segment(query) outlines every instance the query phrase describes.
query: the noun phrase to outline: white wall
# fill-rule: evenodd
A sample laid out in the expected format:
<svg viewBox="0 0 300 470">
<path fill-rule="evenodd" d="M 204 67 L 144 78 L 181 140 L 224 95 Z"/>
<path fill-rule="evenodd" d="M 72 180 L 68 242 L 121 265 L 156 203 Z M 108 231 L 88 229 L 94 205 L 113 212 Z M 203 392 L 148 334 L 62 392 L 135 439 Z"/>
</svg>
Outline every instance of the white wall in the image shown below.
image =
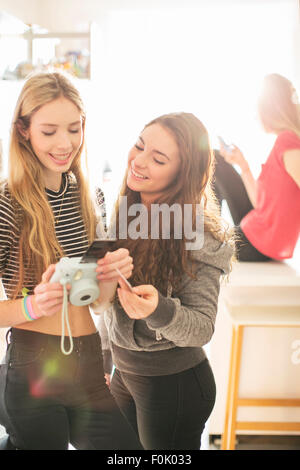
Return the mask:
<svg viewBox="0 0 300 470">
<path fill-rule="evenodd" d="M 241 2 L 241 0 L 145 0 L 40 0 L 0 0 L 0 11 L 5 10 L 9 13 L 18 17 L 26 23 L 35 23 L 54 31 L 70 29 L 75 30 L 84 28 L 92 21 L 100 23 L 111 10 L 146 10 L 183 8 L 204 6 L 206 4 L 218 6 L 226 2 L 232 4 Z M 243 4 L 250 3 L 279 3 L 284 0 L 243 0 Z"/>
<path fill-rule="evenodd" d="M 297 0 L 232 0 L 144 0 L 56 0 L 0 0 L 0 10 L 5 9 L 24 21 L 39 24 L 51 31 L 86 30 L 91 21 L 100 24 L 101 44 L 101 52 L 97 41 L 97 57 L 92 59 L 92 64 L 98 63 L 101 73 L 92 92 L 92 100 L 88 97 L 86 101 L 88 107 L 96 107 L 98 102 L 103 116 L 101 129 L 109 142 L 110 129 L 119 127 L 122 131 L 124 121 L 128 120 L 127 110 L 130 110 L 130 121 L 137 120 L 138 133 L 142 124 L 158 113 L 171 110 L 173 106 L 190 110 L 198 115 L 197 103 L 204 99 L 199 96 L 198 84 L 203 83 L 203 75 L 201 81 L 201 58 L 205 65 L 203 72 L 210 66 L 212 78 L 215 72 L 222 75 L 222 88 L 213 95 L 210 108 L 214 108 L 218 100 L 218 92 L 224 98 L 223 90 L 228 80 L 227 68 L 232 69 L 232 64 L 225 60 L 229 52 L 240 47 L 241 52 L 236 63 L 246 60 L 253 61 L 252 71 L 257 69 L 256 56 L 253 51 L 257 45 L 257 30 L 252 39 L 241 49 L 244 39 L 239 42 L 239 25 L 234 22 L 233 14 L 227 13 L 227 6 L 232 5 L 236 6 L 259 5 L 258 12 L 263 11 L 265 4 L 271 5 L 271 11 L 277 10 L 273 6 L 294 1 L 296 6 Z M 180 37 L 180 20 L 186 28 L 187 15 L 181 15 L 179 20 L 174 18 L 175 9 L 190 8 L 203 7 L 203 13 L 210 8 L 216 13 L 207 42 L 215 36 L 216 44 L 211 57 L 207 56 L 202 38 L 198 34 L 191 35 L 190 44 Z M 263 20 L 259 14 L 249 23 L 262 23 L 266 30 L 265 63 L 270 57 L 270 52 L 281 45 L 281 58 L 290 55 L 291 46 L 284 45 L 279 42 L 275 47 L 268 37 L 270 22 Z M 187 103 L 184 83 L 178 83 L 177 63 L 180 69 L 187 68 L 187 82 L 191 89 L 191 79 L 195 84 L 195 99 Z M 238 39 L 233 38 L 231 43 L 217 53 L 220 29 L 224 32 L 224 26 L 235 30 Z M 159 99 L 155 96 L 153 100 L 153 110 L 140 105 L 135 98 L 140 94 L 154 90 L 160 91 Z M 295 59 L 293 66 L 295 70 L 293 80 L 297 74 L 298 89 L 300 84 L 299 27 L 294 36 Z M 232 130 L 236 127 L 231 123 L 230 130 L 216 127 L 226 137 L 240 145 L 245 142 L 238 142 Z M 202 30 L 201 22 L 204 16 L 199 9 L 194 17 L 199 19 L 191 25 L 191 30 Z M 119 135 L 120 147 L 111 150 L 115 156 L 120 154 L 121 149 L 128 148 L 129 142 L 122 140 Z M 136 59 L 140 56 L 139 42 L 145 46 L 142 63 L 136 63 Z M 95 145 L 98 154 L 111 158 L 109 153 Z M 169 60 L 158 64 L 158 56 L 162 56 L 164 50 Z M 157 15 L 153 10 L 164 10 L 168 15 Z M 256 159 L 261 160 L 256 146 L 254 154 Z M 217 108 L 214 120 L 218 117 L 224 123 Z M 201 101 L 200 114 L 206 122 Z M 194 52 L 195 46 L 200 42 L 197 52 L 199 57 Z M 212 70 L 210 61 L 218 62 Z M 278 37 L 283 34 L 283 43 L 286 35 L 279 30 Z M 242 89 L 242 99 L 237 101 L 244 102 L 245 96 Z M 244 104 L 244 113 L 251 111 Z M 264 159 L 266 151 L 262 148 L 261 153 Z M 168 35 L 165 42 L 164 25 Z M 253 150 L 243 148 L 251 155 Z M 135 12 L 143 12 L 147 15 L 140 15 Z M 285 74 L 283 69 L 276 72 Z M 195 72 L 196 62 L 199 70 Z M 109 111 L 104 113 L 105 105 Z M 248 99 L 250 91 L 246 90 Z M 273 65 L 268 72 L 273 71 Z M 210 88 L 214 88 L 213 81 Z M 126 128 L 126 135 L 130 134 Z M 170 99 L 166 102 L 168 95 Z"/>
<path fill-rule="evenodd" d="M 0 0 L 0 12 L 4 11 L 16 17 L 22 21 L 27 24 L 34 24 L 32 23 L 38 24 L 40 17 L 39 11 L 41 4 L 46 3 L 52 3 L 47 1 L 41 0 Z"/>
<path fill-rule="evenodd" d="M 91 22 L 96 22 L 105 29 L 105 22 L 109 13 L 115 10 L 151 10 L 160 9 L 169 10 L 177 8 L 193 8 L 203 6 L 207 4 L 217 7 L 226 3 L 231 4 L 240 4 L 242 0 L 184 0 L 142 0 L 48 0 L 0 0 L 0 11 L 3 10 L 17 17 L 26 23 L 30 24 L 34 23 L 53 31 L 78 31 L 86 30 Z M 297 85 L 300 86 L 300 25 L 297 32 L 295 30 L 295 64 Z M 268 3 L 281 3 L 285 0 L 243 0 L 243 4 Z"/>
</svg>

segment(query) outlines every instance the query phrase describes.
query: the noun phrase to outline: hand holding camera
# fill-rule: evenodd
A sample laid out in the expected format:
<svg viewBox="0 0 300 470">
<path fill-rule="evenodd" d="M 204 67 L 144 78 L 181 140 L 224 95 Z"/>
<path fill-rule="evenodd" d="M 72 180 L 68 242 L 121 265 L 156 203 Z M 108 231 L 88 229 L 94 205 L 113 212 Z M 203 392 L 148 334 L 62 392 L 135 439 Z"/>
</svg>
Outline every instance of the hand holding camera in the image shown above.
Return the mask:
<svg viewBox="0 0 300 470">
<path fill-rule="evenodd" d="M 68 301 L 75 306 L 85 306 L 91 304 L 101 298 L 106 298 L 102 291 L 106 289 L 111 292 L 111 284 L 115 283 L 114 290 L 120 277 L 125 280 L 131 276 L 133 268 L 132 260 L 127 249 L 121 248 L 112 252 L 108 250 L 113 248 L 115 240 L 95 240 L 83 257 L 76 257 L 72 258 L 64 257 L 55 265 L 51 265 L 45 272 L 42 277 L 42 282 L 35 289 L 34 303 L 37 310 L 38 316 L 49 316 L 62 310 L 62 336 L 61 349 L 64 354 L 70 354 L 73 349 L 73 344 L 68 315 Z M 70 341 L 70 347 L 67 352 L 64 347 L 65 327 L 66 323 Z"/>
<path fill-rule="evenodd" d="M 41 283 L 36 286 L 34 290 L 34 296 L 32 297 L 32 301 L 36 315 L 40 317 L 45 316 L 50 316 L 56 313 L 62 309 L 63 297 L 63 286 L 59 283 L 54 283 L 50 284 L 50 280 L 54 273 L 57 265 L 51 264 L 43 274 Z"/>
<path fill-rule="evenodd" d="M 104 257 L 97 261 L 97 267 L 96 271 L 98 275 L 97 278 L 100 281 L 117 281 L 121 277 L 128 279 L 132 275 L 133 267 L 133 260 L 129 253 L 128 249 L 120 248 L 113 252 L 107 252 Z"/>
<path fill-rule="evenodd" d="M 114 251 L 109 251 L 114 249 L 115 240 L 103 239 L 105 240 L 95 240 L 89 248 L 82 258 L 78 257 L 71 258 L 63 257 L 56 266 L 55 271 L 50 280 L 50 283 L 57 283 L 70 286 L 69 295 L 69 300 L 71 304 L 78 306 L 89 305 L 99 298 L 101 289 L 102 283 L 116 281 L 123 275 L 126 279 L 131 276 L 133 268 L 133 261 L 127 249 L 121 248 Z"/>
<path fill-rule="evenodd" d="M 67 258 L 69 257 L 63 257 L 56 266 L 55 272 L 51 278 L 49 283 L 59 283 L 63 286 L 70 285 L 69 298 L 70 303 L 76 306 L 83 306 L 88 305 L 96 300 L 100 296 L 100 291 L 97 279 L 97 272 L 96 274 L 97 263 L 81 263 L 81 257 Z"/>
</svg>

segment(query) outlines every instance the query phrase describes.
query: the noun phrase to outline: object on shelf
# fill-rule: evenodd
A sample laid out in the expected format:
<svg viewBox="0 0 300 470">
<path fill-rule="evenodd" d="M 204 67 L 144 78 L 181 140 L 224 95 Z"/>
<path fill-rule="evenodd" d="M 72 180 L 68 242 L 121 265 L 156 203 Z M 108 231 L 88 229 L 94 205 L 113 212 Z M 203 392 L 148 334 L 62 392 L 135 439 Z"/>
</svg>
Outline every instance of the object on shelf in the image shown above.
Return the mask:
<svg viewBox="0 0 300 470">
<path fill-rule="evenodd" d="M 112 170 L 108 161 L 105 161 L 104 168 L 103 166 L 102 179 L 103 183 L 107 183 L 111 182 L 112 178 Z"/>
<path fill-rule="evenodd" d="M 49 66 L 62 69 L 70 73 L 78 78 L 89 78 L 90 74 L 90 58 L 89 51 L 85 49 L 81 50 L 75 51 L 67 51 L 65 55 L 58 58 L 56 57 L 50 62 Z"/>
<path fill-rule="evenodd" d="M 42 71 L 55 68 L 59 68 L 70 73 L 77 78 L 90 78 L 90 31 L 86 32 L 49 32 L 37 25 L 26 25 L 15 18 L 16 23 L 12 22 L 13 17 L 0 11 L 0 44 L 1 54 L 0 79 L 9 80 L 23 80 L 30 73 L 34 71 Z M 7 26 L 17 24 L 16 28 Z"/>
</svg>

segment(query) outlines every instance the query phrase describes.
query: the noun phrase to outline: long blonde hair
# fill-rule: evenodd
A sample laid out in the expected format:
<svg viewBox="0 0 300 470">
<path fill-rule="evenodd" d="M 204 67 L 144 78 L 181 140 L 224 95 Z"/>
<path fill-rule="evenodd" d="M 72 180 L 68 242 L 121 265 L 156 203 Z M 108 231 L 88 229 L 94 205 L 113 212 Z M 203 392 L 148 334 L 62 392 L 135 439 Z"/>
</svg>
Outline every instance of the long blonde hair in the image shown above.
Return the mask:
<svg viewBox="0 0 300 470">
<path fill-rule="evenodd" d="M 278 74 L 270 74 L 264 77 L 261 93 L 258 102 L 258 109 L 261 121 L 266 130 L 272 132 L 279 133 L 286 130 L 290 130 L 294 132 L 300 137 L 300 107 L 295 89 L 291 81 L 284 77 Z"/>
<path fill-rule="evenodd" d="M 42 166 L 32 148 L 30 141 L 25 139 L 19 129 L 27 130 L 30 125 L 32 116 L 44 105 L 62 96 L 74 103 L 81 113 L 84 136 L 85 120 L 85 113 L 83 104 L 77 89 L 64 74 L 57 72 L 35 74 L 28 78 L 24 85 L 17 102 L 13 118 L 10 140 L 8 178 L 8 188 L 12 198 L 12 202 L 15 206 L 20 228 L 19 257 L 19 273 L 14 298 L 18 295 L 26 276 L 27 269 L 31 268 L 35 275 L 36 283 L 40 282 L 41 275 L 50 264 L 57 261 L 64 254 L 56 238 L 53 213 L 45 192 Z M 94 239 L 96 221 L 93 204 L 90 197 L 87 183 L 81 165 L 81 156 L 84 146 L 84 137 L 82 143 L 72 163 L 70 171 L 75 177 L 80 192 L 81 210 L 86 229 L 89 242 Z"/>
<path fill-rule="evenodd" d="M 160 204 L 165 203 L 170 206 L 175 203 L 179 204 L 183 210 L 185 204 L 191 204 L 193 221 L 195 223 L 197 205 L 201 204 L 204 210 L 204 231 L 209 232 L 222 243 L 227 241 L 233 245 L 232 231 L 226 228 L 219 215 L 219 210 L 211 187 L 211 183 L 214 167 L 214 155 L 210 145 L 208 133 L 202 122 L 191 113 L 172 113 L 158 117 L 145 126 L 145 128 L 154 124 L 158 124 L 171 133 L 175 139 L 179 150 L 180 162 L 180 168 L 172 184 L 155 203 Z M 134 269 L 132 279 L 133 284 L 149 283 L 154 285 L 165 293 L 170 283 L 175 290 L 178 286 L 184 272 L 194 278 L 194 274 L 187 263 L 191 257 L 191 253 L 185 249 L 185 238 L 177 239 L 171 234 L 170 239 L 150 239 L 152 238 L 133 240 L 129 238 L 119 241 L 120 246 L 128 248 L 134 260 Z M 128 208 L 131 204 L 140 203 L 140 193 L 131 190 L 127 185 L 127 170 L 119 196 L 127 196 Z M 116 229 L 119 229 L 120 198 L 117 202 L 115 207 Z M 131 220 L 128 216 L 128 225 Z M 160 226 L 160 234 L 162 231 L 162 226 Z"/>
</svg>

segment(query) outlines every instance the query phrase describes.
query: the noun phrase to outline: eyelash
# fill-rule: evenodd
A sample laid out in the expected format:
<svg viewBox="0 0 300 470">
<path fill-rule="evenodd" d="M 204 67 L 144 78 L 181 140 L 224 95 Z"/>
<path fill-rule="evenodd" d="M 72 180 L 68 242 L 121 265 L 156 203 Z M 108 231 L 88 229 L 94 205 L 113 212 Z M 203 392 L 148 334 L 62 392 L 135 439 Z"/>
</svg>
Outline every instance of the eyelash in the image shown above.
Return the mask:
<svg viewBox="0 0 300 470">
<path fill-rule="evenodd" d="M 157 164 L 162 165 L 166 164 L 165 163 L 165 162 L 160 161 L 154 158 L 154 160 Z M 140 147 L 136 144 L 135 143 L 135 148 L 141 151 L 145 150 L 141 147 Z"/>
<path fill-rule="evenodd" d="M 56 132 L 48 133 L 42 131 L 42 133 L 46 136 L 53 136 L 55 133 Z M 73 131 L 70 130 L 69 132 L 72 134 L 75 134 L 79 133 L 79 130 Z"/>
</svg>

